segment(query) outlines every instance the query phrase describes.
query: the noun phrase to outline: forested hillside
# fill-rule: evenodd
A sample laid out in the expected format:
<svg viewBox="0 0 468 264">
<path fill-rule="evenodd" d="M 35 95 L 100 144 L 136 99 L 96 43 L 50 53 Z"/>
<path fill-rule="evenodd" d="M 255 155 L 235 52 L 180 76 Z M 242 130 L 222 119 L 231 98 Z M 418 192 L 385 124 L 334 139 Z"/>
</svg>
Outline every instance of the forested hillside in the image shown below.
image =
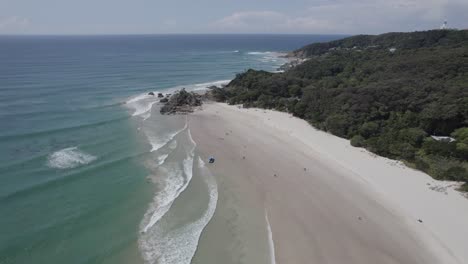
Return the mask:
<svg viewBox="0 0 468 264">
<path fill-rule="evenodd" d="M 313 56 L 321 55 L 335 49 L 361 49 L 365 50 L 370 49 L 388 49 L 392 48 L 399 49 L 406 49 L 427 48 L 437 46 L 454 46 L 466 45 L 468 41 L 468 31 L 466 30 L 461 31 L 455 30 L 433 30 L 429 31 L 408 33 L 389 33 L 378 35 L 360 35 L 324 43 L 316 43 L 308 45 L 298 50 L 292 52 L 292 56 L 305 58 Z"/>
<path fill-rule="evenodd" d="M 465 181 L 464 189 L 468 191 L 468 31 L 444 30 L 409 33 L 392 33 L 375 36 L 357 36 L 326 43 L 312 44 L 292 53 L 308 60 L 306 62 L 283 73 L 270 73 L 262 71 L 249 70 L 239 75 L 224 89 L 213 89 L 212 94 L 218 101 L 226 101 L 231 104 L 243 104 L 248 107 L 259 107 L 291 112 L 295 115 L 306 120 L 316 127 L 330 132 L 338 136 L 351 139 L 351 145 L 365 148 L 377 154 L 391 158 L 405 160 L 409 165 L 424 171 L 438 179 Z M 430 136 L 447 136 L 456 139 L 436 140 Z"/>
</svg>

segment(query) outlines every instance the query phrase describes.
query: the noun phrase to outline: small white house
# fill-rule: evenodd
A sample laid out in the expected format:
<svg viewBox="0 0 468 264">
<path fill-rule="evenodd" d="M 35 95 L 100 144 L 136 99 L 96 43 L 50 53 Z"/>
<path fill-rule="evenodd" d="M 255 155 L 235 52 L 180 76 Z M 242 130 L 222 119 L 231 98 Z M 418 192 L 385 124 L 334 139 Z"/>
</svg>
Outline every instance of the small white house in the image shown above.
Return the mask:
<svg viewBox="0 0 468 264">
<path fill-rule="evenodd" d="M 393 53 L 398 49 L 394 48 L 391 48 L 388 50 L 392 53 Z"/>
</svg>

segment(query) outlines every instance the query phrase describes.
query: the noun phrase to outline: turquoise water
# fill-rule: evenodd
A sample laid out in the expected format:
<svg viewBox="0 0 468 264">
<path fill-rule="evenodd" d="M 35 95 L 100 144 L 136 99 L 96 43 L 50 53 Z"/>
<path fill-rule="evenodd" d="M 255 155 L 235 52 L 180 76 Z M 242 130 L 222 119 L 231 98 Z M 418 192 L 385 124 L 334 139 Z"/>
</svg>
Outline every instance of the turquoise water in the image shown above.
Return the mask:
<svg viewBox="0 0 468 264">
<path fill-rule="evenodd" d="M 161 203 L 170 192 L 166 189 L 173 173 L 180 171 L 183 181 L 177 190 L 183 191 L 180 186 L 190 183 L 188 167 L 196 173 L 203 170 L 197 163 L 196 153 L 191 153 L 189 130 L 184 130 L 184 118 L 167 119 L 159 116 L 153 99 L 145 96 L 148 91 L 168 91 L 179 88 L 201 89 L 213 83 L 222 84 L 233 78 L 235 74 L 250 68 L 274 71 L 284 62 L 276 52 L 293 50 L 311 42 L 335 39 L 339 36 L 293 35 L 162 35 L 158 36 L 80 36 L 73 37 L 37 36 L 0 36 L 0 263 L 151 263 L 183 263 L 183 260 L 156 260 L 147 255 L 167 254 L 176 240 L 162 224 L 149 224 L 161 210 Z M 191 211 L 179 203 L 179 212 L 202 216 L 212 201 L 212 192 L 207 191 L 205 196 L 192 205 L 203 207 L 203 212 Z M 200 178 L 192 183 L 202 189 L 211 184 L 207 178 L 207 185 Z M 178 217 L 186 223 L 194 217 Z M 172 222 L 162 216 L 160 223 Z M 202 230 L 194 227 L 193 235 Z M 191 252 L 193 244 L 183 252 Z M 159 247 L 165 251 L 157 253 Z M 193 165 L 187 166 L 189 159 Z"/>
</svg>

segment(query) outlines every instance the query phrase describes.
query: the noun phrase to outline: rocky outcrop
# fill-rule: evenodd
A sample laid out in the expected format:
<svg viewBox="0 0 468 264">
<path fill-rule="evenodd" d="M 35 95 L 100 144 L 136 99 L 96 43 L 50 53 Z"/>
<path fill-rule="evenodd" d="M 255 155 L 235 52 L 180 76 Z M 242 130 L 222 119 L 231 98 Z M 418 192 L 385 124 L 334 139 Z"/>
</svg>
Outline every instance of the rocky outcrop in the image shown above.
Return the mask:
<svg viewBox="0 0 468 264">
<path fill-rule="evenodd" d="M 188 92 L 184 89 L 180 90 L 182 91 L 177 92 L 171 96 L 169 98 L 161 108 L 160 110 L 161 114 L 181 114 L 193 112 L 194 109 L 202 105 L 202 96 L 193 92 Z"/>
</svg>

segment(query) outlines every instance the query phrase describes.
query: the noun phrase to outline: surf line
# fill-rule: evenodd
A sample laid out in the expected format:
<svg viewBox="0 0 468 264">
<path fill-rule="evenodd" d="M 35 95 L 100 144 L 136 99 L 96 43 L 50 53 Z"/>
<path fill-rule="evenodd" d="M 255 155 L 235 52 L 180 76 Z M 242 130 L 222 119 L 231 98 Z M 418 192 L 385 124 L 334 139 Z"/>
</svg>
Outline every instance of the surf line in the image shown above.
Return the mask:
<svg viewBox="0 0 468 264">
<path fill-rule="evenodd" d="M 273 238 L 270 224 L 267 211 L 265 208 L 265 218 L 267 225 L 268 240 L 270 255 L 270 263 L 272 264 L 276 264 L 275 251 L 274 246 L 274 242 Z"/>
</svg>

